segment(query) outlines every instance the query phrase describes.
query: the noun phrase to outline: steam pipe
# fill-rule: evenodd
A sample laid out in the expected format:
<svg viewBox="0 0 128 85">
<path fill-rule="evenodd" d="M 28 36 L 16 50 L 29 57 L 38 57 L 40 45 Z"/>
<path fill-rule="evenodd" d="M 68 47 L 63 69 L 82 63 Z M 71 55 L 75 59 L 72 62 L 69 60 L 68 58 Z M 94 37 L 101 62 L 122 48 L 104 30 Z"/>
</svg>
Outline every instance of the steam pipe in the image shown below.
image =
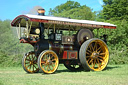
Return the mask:
<svg viewBox="0 0 128 85">
<path fill-rule="evenodd" d="M 44 39 L 44 23 L 39 23 L 40 31 L 40 39 Z"/>
<path fill-rule="evenodd" d="M 39 23 L 40 31 L 40 39 L 44 39 L 44 23 Z M 38 9 L 38 15 L 44 16 L 45 15 L 44 12 L 45 14 L 45 9 L 41 8 L 43 9 Z"/>
</svg>

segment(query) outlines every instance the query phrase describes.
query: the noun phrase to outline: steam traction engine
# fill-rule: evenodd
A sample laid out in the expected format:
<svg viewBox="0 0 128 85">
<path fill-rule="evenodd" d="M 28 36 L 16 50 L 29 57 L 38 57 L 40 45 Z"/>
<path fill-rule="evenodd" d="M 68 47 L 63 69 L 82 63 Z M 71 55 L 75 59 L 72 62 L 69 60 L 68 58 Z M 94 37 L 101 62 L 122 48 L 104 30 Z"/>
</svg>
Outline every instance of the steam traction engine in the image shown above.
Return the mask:
<svg viewBox="0 0 128 85">
<path fill-rule="evenodd" d="M 20 42 L 21 43 L 27 43 L 31 44 L 34 48 L 34 51 L 25 54 L 25 55 L 22 60 L 22 65 L 25 71 L 29 73 L 34 73 L 39 71 L 40 70 L 45 73 L 49 73 L 47 74 L 53 73 L 57 70 L 59 63 L 63 63 L 67 69 L 72 70 L 70 71 L 75 71 L 79 70 L 84 69 L 87 71 L 93 70 L 94 71 L 100 71 L 104 69 L 107 66 L 109 58 L 109 53 L 106 43 L 105 45 L 106 39 L 106 35 L 102 36 L 104 37 L 104 41 L 100 39 L 96 38 L 94 38 L 94 35 L 92 31 L 95 29 L 103 28 L 116 29 L 116 25 L 115 25 L 108 23 L 99 22 L 84 20 L 79 20 L 64 18 L 60 17 L 44 16 L 45 9 L 39 9 L 38 11 L 39 15 L 32 15 L 28 14 L 19 16 L 14 19 L 11 24 L 12 26 L 17 27 L 17 31 Z"/>
</svg>

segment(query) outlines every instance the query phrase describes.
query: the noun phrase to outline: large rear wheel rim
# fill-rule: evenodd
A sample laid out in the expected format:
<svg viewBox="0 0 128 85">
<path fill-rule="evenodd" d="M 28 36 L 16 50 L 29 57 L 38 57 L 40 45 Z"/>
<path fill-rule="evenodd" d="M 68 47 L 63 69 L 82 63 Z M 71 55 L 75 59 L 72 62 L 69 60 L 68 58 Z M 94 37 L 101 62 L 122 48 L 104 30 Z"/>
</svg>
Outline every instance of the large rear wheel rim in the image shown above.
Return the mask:
<svg viewBox="0 0 128 85">
<path fill-rule="evenodd" d="M 40 56 L 39 61 L 38 65 L 39 63 L 39 67 L 43 72 L 48 74 L 53 73 L 57 70 L 59 62 L 58 57 L 55 52 L 48 50 L 46 51 L 44 51 Z"/>
<path fill-rule="evenodd" d="M 106 44 L 102 41 L 98 39 L 96 40 L 94 40 L 89 43 L 87 48 L 86 49 L 85 56 L 86 54 L 86 61 L 89 67 L 90 68 L 95 71 L 99 71 L 103 70 L 106 66 L 108 62 L 109 58 L 109 52 Z"/>
</svg>

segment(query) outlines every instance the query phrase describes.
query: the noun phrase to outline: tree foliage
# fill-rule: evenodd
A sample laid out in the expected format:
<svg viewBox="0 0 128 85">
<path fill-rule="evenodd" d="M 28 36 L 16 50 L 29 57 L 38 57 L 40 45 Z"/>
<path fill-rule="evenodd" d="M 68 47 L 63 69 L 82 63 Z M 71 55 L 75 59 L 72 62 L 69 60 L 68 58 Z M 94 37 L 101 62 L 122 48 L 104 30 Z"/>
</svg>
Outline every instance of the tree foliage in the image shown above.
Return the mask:
<svg viewBox="0 0 128 85">
<path fill-rule="evenodd" d="M 24 53 L 28 51 L 27 50 L 29 51 L 31 47 L 30 45 L 24 45 L 20 44 L 18 39 L 16 35 L 16 29 L 11 27 L 10 24 L 11 21 L 10 20 L 6 20 L 4 21 L 0 21 L 0 46 L 1 44 L 0 51 L 0 65 L 4 66 L 7 65 L 12 65 L 10 64 L 15 65 L 12 63 L 20 63 L 22 57 Z M 18 56 L 21 55 L 22 55 L 22 56 Z"/>
<path fill-rule="evenodd" d="M 57 6 L 53 9 L 50 8 L 49 15 L 51 15 L 61 17 L 66 17 L 74 19 L 80 19 L 91 20 L 95 20 L 95 12 L 92 12 L 92 9 L 91 9 L 85 5 L 81 6 L 80 3 L 72 1 L 67 1 L 67 2 L 58 6 Z"/>
<path fill-rule="evenodd" d="M 127 63 L 128 59 L 128 0 L 103 0 L 104 4 L 103 6 L 103 10 L 99 12 L 98 16 L 97 14 L 97 19 L 98 21 L 102 21 L 112 23 L 118 26 L 117 27 L 115 30 L 111 30 L 110 32 L 110 30 L 107 32 L 108 36 L 108 43 L 109 49 L 111 56 L 110 63 L 119 64 Z M 102 31 L 101 35 L 103 33 Z"/>
<path fill-rule="evenodd" d="M 65 3 L 55 7 L 53 10 L 50 8 L 50 15 L 53 15 L 57 13 L 62 13 L 63 11 L 67 11 L 71 9 L 78 8 L 80 7 L 80 3 L 72 1 L 68 1 Z"/>
<path fill-rule="evenodd" d="M 125 19 L 128 20 L 128 0 L 103 0 L 104 3 L 103 8 L 103 15 L 106 20 L 111 19 L 117 20 L 121 20 Z"/>
</svg>

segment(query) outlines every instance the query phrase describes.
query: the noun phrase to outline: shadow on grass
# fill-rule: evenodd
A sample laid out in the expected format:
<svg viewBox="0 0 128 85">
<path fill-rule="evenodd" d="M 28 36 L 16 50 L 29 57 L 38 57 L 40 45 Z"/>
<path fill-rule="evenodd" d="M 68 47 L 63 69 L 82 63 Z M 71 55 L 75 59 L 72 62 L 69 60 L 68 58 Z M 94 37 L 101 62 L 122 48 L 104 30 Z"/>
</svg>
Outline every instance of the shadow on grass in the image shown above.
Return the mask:
<svg viewBox="0 0 128 85">
<path fill-rule="evenodd" d="M 108 66 L 103 70 L 109 70 L 117 68 L 121 68 L 118 66 Z"/>
<path fill-rule="evenodd" d="M 71 71 L 67 69 L 62 69 L 64 70 L 57 70 L 56 73 L 69 72 L 91 72 L 89 71 L 85 71 L 84 69 L 82 70 L 75 71 Z M 117 68 L 121 68 L 118 66 L 107 66 L 103 71 L 107 70 L 111 70 Z"/>
<path fill-rule="evenodd" d="M 84 69 L 82 70 L 75 71 L 71 71 L 67 69 L 59 69 L 54 73 L 52 74 L 55 74 L 67 72 L 77 73 L 78 72 L 91 72 L 89 71 L 85 71 Z M 120 66 L 108 66 L 102 71 L 115 69 L 117 68 L 120 68 Z M 43 73 L 44 76 L 46 74 L 40 71 L 37 73 L 33 73 L 32 74 L 36 74 L 40 73 L 38 74 Z M 27 74 L 31 74 L 31 73 L 25 73 Z M 48 74 L 47 73 L 47 75 L 48 75 Z"/>
</svg>

